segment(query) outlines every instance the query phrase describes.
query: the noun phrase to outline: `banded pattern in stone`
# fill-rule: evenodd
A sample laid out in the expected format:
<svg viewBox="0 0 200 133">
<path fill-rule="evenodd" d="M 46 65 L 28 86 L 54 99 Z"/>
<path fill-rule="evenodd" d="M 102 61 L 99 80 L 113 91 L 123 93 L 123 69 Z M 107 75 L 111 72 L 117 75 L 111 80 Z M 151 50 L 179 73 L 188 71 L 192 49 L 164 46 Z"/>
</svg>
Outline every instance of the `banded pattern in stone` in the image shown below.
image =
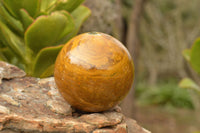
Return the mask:
<svg viewBox="0 0 200 133">
<path fill-rule="evenodd" d="M 81 110 L 91 112 L 97 112 L 104 111 L 116 105 L 125 97 L 129 90 L 133 82 L 134 68 L 132 60 L 126 48 L 119 41 L 112 37 L 108 35 L 101 33 L 96 32 L 92 33 L 85 33 L 75 37 L 68 42 L 63 48 L 59 54 L 56 61 L 54 74 L 56 83 L 63 97 L 73 106 Z"/>
</svg>

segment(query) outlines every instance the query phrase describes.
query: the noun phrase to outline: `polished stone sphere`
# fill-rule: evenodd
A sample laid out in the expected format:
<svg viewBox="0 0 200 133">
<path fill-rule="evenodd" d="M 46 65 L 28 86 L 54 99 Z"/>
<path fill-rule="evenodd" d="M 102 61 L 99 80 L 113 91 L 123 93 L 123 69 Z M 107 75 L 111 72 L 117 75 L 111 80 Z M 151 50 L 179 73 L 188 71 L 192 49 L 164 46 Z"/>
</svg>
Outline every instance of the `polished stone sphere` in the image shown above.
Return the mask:
<svg viewBox="0 0 200 133">
<path fill-rule="evenodd" d="M 113 107 L 117 104 L 126 96 L 130 89 L 132 85 L 134 76 L 134 67 L 132 59 L 129 53 L 125 47 L 119 41 L 112 37 L 106 34 L 97 32 L 93 32 L 89 33 L 85 33 L 77 36 L 71 39 L 68 43 L 64 45 L 58 56 L 55 64 L 55 68 L 54 75 L 56 84 L 61 94 L 67 102 L 75 108 L 82 111 L 91 112 L 99 112 L 107 110 Z"/>
</svg>

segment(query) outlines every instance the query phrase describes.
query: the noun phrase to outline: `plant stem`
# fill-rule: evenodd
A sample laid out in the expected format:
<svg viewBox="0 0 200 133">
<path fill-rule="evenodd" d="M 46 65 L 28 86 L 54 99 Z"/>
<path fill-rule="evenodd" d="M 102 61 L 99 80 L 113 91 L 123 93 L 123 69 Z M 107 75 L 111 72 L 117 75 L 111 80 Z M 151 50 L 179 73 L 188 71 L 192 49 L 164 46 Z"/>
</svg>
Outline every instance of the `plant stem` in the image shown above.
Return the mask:
<svg viewBox="0 0 200 133">
<path fill-rule="evenodd" d="M 32 52 L 27 46 L 26 50 L 26 54 L 24 58 L 25 67 L 25 71 L 27 74 L 27 75 L 31 76 L 32 74 L 33 69 L 32 71 L 33 67 L 32 69 L 33 66 L 33 63 L 34 59 L 32 53 Z"/>
</svg>

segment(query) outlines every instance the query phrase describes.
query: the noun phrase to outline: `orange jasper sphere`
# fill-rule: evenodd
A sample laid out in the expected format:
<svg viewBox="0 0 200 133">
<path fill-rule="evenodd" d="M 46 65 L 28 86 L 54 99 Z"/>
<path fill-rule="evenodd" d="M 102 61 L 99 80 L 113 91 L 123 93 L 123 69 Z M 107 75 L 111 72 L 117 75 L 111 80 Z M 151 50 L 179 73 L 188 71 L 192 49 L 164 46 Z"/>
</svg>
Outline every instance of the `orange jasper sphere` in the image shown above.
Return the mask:
<svg viewBox="0 0 200 133">
<path fill-rule="evenodd" d="M 70 104 L 77 109 L 84 111 L 91 112 L 98 112 L 107 110 L 113 107 L 121 101 L 127 94 L 130 89 L 133 82 L 134 72 L 134 66 L 130 55 L 127 50 L 119 41 L 112 37 L 106 34 L 97 32 L 92 32 L 90 33 L 85 33 L 77 36 L 73 38 L 63 47 L 58 56 L 55 65 L 55 70 L 54 74 L 56 83 L 59 91 L 66 101 Z"/>
</svg>

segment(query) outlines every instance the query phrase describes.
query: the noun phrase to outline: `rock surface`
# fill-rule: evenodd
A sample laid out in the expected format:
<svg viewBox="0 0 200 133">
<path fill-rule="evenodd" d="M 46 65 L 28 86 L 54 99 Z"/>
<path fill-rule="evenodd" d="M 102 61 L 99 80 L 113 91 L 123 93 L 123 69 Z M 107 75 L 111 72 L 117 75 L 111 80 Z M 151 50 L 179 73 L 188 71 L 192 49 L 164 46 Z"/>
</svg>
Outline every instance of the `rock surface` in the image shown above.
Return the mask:
<svg viewBox="0 0 200 133">
<path fill-rule="evenodd" d="M 23 77 L 27 74 L 25 72 L 14 66 L 4 62 L 0 61 L 0 84 L 1 84 L 3 77 L 5 79 L 9 79 L 17 77 Z"/>
<path fill-rule="evenodd" d="M 91 113 L 81 112 L 74 109 L 61 97 L 55 85 L 53 77 L 44 79 L 40 79 L 31 77 L 25 77 L 25 73 L 21 70 L 14 66 L 0 61 L 0 77 L 2 81 L 0 85 L 0 133 L 19 133 L 23 132 L 28 133 L 46 132 L 53 133 L 114 133 L 150 133 L 138 125 L 134 120 L 126 118 L 120 111 L 120 107 L 116 107 L 113 109 L 105 112 L 97 113 Z"/>
</svg>

